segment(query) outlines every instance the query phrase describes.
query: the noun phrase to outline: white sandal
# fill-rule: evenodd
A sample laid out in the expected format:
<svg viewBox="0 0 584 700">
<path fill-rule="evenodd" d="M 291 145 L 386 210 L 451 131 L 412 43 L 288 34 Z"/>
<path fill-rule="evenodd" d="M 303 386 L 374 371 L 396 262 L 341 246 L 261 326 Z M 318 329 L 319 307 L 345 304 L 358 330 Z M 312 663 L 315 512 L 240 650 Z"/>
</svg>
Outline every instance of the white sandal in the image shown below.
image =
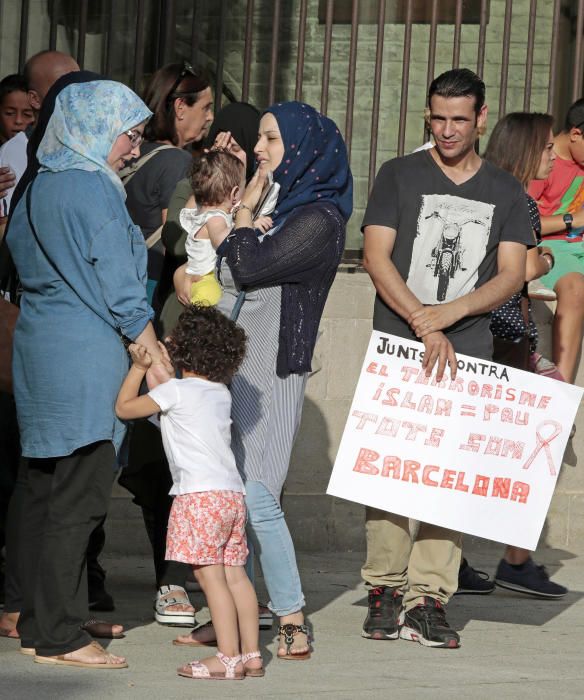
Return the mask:
<svg viewBox="0 0 584 700">
<path fill-rule="evenodd" d="M 236 671 L 236 666 L 242 663 L 242 659 L 241 655 L 230 657 L 219 652 L 215 655 L 224 666 L 224 672 L 211 671 L 208 666 L 199 661 L 195 661 L 178 668 L 177 671 L 178 675 L 196 680 L 243 680 L 246 674 L 242 671 Z"/>
<path fill-rule="evenodd" d="M 164 585 L 158 590 L 154 604 L 155 618 L 156 622 L 168 626 L 191 627 L 196 624 L 195 616 L 195 612 L 178 611 L 168 610 L 169 607 L 177 604 L 184 605 L 191 605 L 188 595 L 183 587 L 175 585 Z M 172 592 L 175 595 L 168 595 Z"/>
<path fill-rule="evenodd" d="M 262 677 L 266 674 L 263 665 L 259 668 L 247 668 L 246 663 L 252 659 L 257 658 L 262 659 L 260 651 L 255 651 L 244 654 L 240 657 L 244 667 L 244 673 L 246 677 Z"/>
</svg>

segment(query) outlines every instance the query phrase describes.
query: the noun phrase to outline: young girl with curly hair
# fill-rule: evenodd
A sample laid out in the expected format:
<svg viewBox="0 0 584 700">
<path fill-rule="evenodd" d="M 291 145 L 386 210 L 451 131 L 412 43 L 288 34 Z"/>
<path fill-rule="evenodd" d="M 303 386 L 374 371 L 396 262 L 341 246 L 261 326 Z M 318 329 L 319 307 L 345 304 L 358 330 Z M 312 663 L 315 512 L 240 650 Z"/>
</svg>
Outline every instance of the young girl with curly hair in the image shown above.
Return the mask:
<svg viewBox="0 0 584 700">
<path fill-rule="evenodd" d="M 152 360 L 144 347 L 135 344 L 130 347 L 133 364 L 121 388 L 116 405 L 116 412 L 123 420 L 131 420 L 159 413 L 164 447 L 173 479 L 171 493 L 174 497 L 168 528 L 166 559 L 190 564 L 207 600 L 217 634 L 218 655 L 179 667 L 178 674 L 193 679 L 220 679 L 239 680 L 247 676 L 260 676 L 264 674 L 259 650 L 258 604 L 254 589 L 244 570 L 248 553 L 245 530 L 246 514 L 243 483 L 231 449 L 231 397 L 227 385 L 243 360 L 246 339 L 244 331 L 212 306 L 194 304 L 185 310 L 170 338 L 166 340 L 168 380 L 141 397 L 137 394 Z M 174 378 L 174 369 L 180 372 L 180 379 Z"/>
</svg>

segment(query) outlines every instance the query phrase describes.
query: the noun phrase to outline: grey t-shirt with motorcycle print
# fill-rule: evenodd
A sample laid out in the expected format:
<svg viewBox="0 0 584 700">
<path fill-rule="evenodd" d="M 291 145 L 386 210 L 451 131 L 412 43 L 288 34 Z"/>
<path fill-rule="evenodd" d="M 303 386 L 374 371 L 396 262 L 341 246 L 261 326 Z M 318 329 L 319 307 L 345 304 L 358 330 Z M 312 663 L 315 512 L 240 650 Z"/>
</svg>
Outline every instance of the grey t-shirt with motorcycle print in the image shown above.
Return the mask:
<svg viewBox="0 0 584 700">
<path fill-rule="evenodd" d="M 521 185 L 512 175 L 483 160 L 479 170 L 467 181 L 459 185 L 449 179 L 427 150 L 385 162 L 378 172 L 361 227 L 376 225 L 389 227 L 397 231 L 391 259 L 412 293 L 425 305 L 445 303 L 471 292 L 491 279 L 497 273 L 497 252 L 499 242 L 515 242 L 533 247 L 534 241 L 525 195 Z M 492 337 L 489 330 L 490 314 L 463 318 L 445 331 L 457 352 L 489 360 L 492 353 Z M 406 321 L 389 308 L 378 295 L 375 302 L 373 325 L 375 329 L 413 340 L 417 339 Z"/>
</svg>

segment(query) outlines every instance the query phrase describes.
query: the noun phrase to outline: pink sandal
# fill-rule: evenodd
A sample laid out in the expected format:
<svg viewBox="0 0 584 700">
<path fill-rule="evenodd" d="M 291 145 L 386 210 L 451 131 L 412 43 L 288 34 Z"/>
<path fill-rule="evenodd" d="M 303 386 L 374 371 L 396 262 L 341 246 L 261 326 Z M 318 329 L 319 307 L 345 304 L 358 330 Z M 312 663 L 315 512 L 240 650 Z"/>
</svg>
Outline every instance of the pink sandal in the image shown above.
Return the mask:
<svg viewBox="0 0 584 700">
<path fill-rule="evenodd" d="M 245 677 L 245 672 L 236 670 L 237 665 L 241 663 L 242 659 L 241 655 L 230 657 L 225 655 L 218 651 L 216 655 L 225 668 L 224 673 L 212 671 L 206 665 L 199 661 L 195 661 L 188 664 L 177 669 L 178 675 L 192 679 L 198 680 L 202 679 L 207 680 L 243 680 Z"/>
<path fill-rule="evenodd" d="M 244 673 L 246 677 L 263 677 L 265 674 L 265 670 L 263 666 L 259 668 L 247 668 L 246 663 L 252 659 L 257 658 L 262 659 L 260 651 L 254 651 L 242 655 L 241 660 L 244 666 Z"/>
</svg>

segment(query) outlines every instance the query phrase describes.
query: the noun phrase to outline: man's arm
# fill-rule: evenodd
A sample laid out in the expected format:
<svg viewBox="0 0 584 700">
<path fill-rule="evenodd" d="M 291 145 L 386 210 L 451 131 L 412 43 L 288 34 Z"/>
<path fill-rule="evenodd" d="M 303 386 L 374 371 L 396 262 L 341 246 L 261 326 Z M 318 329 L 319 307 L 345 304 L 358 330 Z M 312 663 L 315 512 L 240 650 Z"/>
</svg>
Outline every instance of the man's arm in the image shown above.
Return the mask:
<svg viewBox="0 0 584 700">
<path fill-rule="evenodd" d="M 425 307 L 413 311 L 407 319 L 417 336 L 423 338 L 426 334 L 445 329 L 451 326 L 464 317 L 484 314 L 498 307 L 509 299 L 515 293 L 521 289 L 525 281 L 526 267 L 526 246 L 520 243 L 512 242 L 501 242 L 498 247 L 497 260 L 498 272 L 491 280 L 472 292 L 450 302 L 438 305 Z"/>
<path fill-rule="evenodd" d="M 364 252 L 363 265 L 370 276 L 379 295 L 388 306 L 403 318 L 407 319 L 414 313 L 425 308 L 407 286 L 390 258 L 396 238 L 396 230 L 388 227 L 376 225 L 369 225 L 364 227 Z M 424 334 L 422 341 L 425 345 L 425 352 L 423 366 L 429 376 L 434 366 L 438 362 L 436 377 L 438 381 L 442 379 L 446 365 L 449 364 L 452 378 L 456 377 L 456 357 L 452 345 L 442 332 Z"/>
</svg>

